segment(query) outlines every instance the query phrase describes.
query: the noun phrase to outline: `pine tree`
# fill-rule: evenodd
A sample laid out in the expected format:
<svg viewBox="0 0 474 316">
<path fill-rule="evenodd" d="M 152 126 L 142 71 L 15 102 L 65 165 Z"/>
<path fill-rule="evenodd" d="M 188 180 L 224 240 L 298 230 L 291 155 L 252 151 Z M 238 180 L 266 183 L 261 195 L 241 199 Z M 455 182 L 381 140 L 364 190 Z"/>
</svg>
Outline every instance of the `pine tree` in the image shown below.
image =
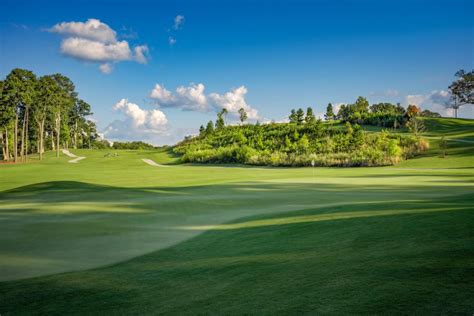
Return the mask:
<svg viewBox="0 0 474 316">
<path fill-rule="evenodd" d="M 316 121 L 315 114 L 314 116 L 313 109 L 310 107 L 308 107 L 306 113 L 305 122 L 310 125 L 315 123 Z"/>
<path fill-rule="evenodd" d="M 300 125 L 304 123 L 304 112 L 302 108 L 299 108 L 296 113 L 296 122 L 299 126 Z"/>
<path fill-rule="evenodd" d="M 335 119 L 335 115 L 333 111 L 333 107 L 331 103 L 329 103 L 326 110 L 325 119 L 328 121 L 334 120 Z"/>
<path fill-rule="evenodd" d="M 212 121 L 209 121 L 206 127 L 206 131 L 205 129 L 207 135 L 209 135 L 213 133 L 214 131 L 214 126 Z"/>
</svg>

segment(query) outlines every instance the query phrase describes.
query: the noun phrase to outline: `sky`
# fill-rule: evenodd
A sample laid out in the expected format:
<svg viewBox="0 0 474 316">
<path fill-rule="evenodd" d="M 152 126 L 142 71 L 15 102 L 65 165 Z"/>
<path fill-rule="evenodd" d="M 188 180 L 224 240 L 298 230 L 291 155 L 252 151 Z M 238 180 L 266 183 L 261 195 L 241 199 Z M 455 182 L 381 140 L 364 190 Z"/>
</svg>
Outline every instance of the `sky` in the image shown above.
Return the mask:
<svg viewBox="0 0 474 316">
<path fill-rule="evenodd" d="M 250 121 L 285 121 L 292 108 L 311 106 L 318 115 L 323 114 L 329 102 L 337 106 L 344 103 L 353 103 L 359 95 L 366 97 L 370 103 L 387 102 L 413 104 L 451 117 L 452 111 L 445 108 L 448 87 L 459 69 L 472 70 L 474 66 L 474 23 L 470 16 L 474 10 L 474 0 L 356 1 L 139 1 L 42 1 L 3 0 L 0 12 L 0 78 L 4 78 L 13 68 L 27 68 L 40 76 L 59 72 L 69 77 L 75 84 L 80 98 L 91 104 L 99 131 L 109 140 L 143 140 L 157 145 L 174 144 L 185 136 L 197 133 L 199 126 L 215 119 L 217 112 L 224 108 L 229 110 L 228 122 L 236 121 L 238 108 L 247 109 Z M 459 117 L 474 118 L 474 106 L 464 106 L 458 113 Z"/>
</svg>

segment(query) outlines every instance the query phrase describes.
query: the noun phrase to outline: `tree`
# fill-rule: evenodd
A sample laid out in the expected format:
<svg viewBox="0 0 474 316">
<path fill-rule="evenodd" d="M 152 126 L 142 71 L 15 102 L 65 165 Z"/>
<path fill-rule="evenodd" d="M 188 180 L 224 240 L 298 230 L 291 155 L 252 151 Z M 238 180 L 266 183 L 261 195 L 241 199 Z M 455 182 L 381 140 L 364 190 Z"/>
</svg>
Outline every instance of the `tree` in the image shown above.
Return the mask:
<svg viewBox="0 0 474 316">
<path fill-rule="evenodd" d="M 203 125 L 201 125 L 199 129 L 199 135 L 202 136 L 205 134 L 205 129 Z"/>
<path fill-rule="evenodd" d="M 298 151 L 301 153 L 305 153 L 308 151 L 309 147 L 309 142 L 308 138 L 306 134 L 302 134 L 304 135 L 298 140 L 297 145 Z"/>
<path fill-rule="evenodd" d="M 292 109 L 290 115 L 289 114 L 289 119 L 290 123 L 297 123 L 297 117 L 295 109 Z"/>
<path fill-rule="evenodd" d="M 296 112 L 296 122 L 298 125 L 302 125 L 304 122 L 304 112 L 302 108 L 299 108 Z"/>
<path fill-rule="evenodd" d="M 2 141 L 2 153 L 3 159 L 7 161 L 10 159 L 9 144 L 9 127 L 13 121 L 15 115 L 14 111 L 14 107 L 6 101 L 4 94 L 4 81 L 0 81 L 0 134 Z"/>
<path fill-rule="evenodd" d="M 464 70 L 459 70 L 455 75 L 457 78 L 448 88 L 451 95 L 451 103 L 447 106 L 455 110 L 455 118 L 457 118 L 457 112 L 460 107 L 467 104 L 474 104 L 474 69 L 469 72 L 465 72 Z"/>
<path fill-rule="evenodd" d="M 344 122 L 349 120 L 349 106 L 344 104 L 342 104 L 339 109 L 338 113 L 337 114 L 337 119 L 341 120 Z"/>
<path fill-rule="evenodd" d="M 36 96 L 35 101 L 32 108 L 32 113 L 33 117 L 37 124 L 38 142 L 38 150 L 40 157 L 41 161 L 44 150 L 44 144 L 45 124 L 48 114 L 53 107 L 59 102 L 58 97 L 58 93 L 61 91 L 55 80 L 50 76 L 44 76 L 39 79 L 38 84 L 38 92 Z"/>
<path fill-rule="evenodd" d="M 305 120 L 306 124 L 311 125 L 315 123 L 316 121 L 315 114 L 314 116 L 313 109 L 310 107 L 308 107 L 306 113 Z"/>
<path fill-rule="evenodd" d="M 223 113 L 222 111 L 217 113 L 217 117 L 215 125 L 216 130 L 220 130 L 220 129 L 224 128 L 224 124 Z"/>
<path fill-rule="evenodd" d="M 442 153 L 442 157 L 445 158 L 446 156 L 446 151 L 448 147 L 448 143 L 445 137 L 446 136 L 442 136 L 440 140 L 439 147 L 441 149 Z"/>
<path fill-rule="evenodd" d="M 5 80 L 3 90 L 3 102 L 6 102 L 5 106 L 9 108 L 8 113 L 14 112 L 14 159 L 16 163 L 18 160 L 18 124 L 20 115 L 23 114 L 23 119 L 20 154 L 23 157 L 25 145 L 25 138 L 27 133 L 29 108 L 31 105 L 34 96 L 36 81 L 36 76 L 30 71 L 17 68 L 12 70 Z"/>
<path fill-rule="evenodd" d="M 77 97 L 77 93 L 75 91 L 75 87 L 71 80 L 67 77 L 60 74 L 53 74 L 52 77 L 60 89 L 57 96 L 59 101 L 53 105 L 51 109 L 52 111 L 55 129 L 56 131 L 56 157 L 59 158 L 60 143 L 61 135 L 61 119 L 69 113 L 71 107 L 73 107 Z"/>
<path fill-rule="evenodd" d="M 73 148 L 77 149 L 78 145 L 78 139 L 84 130 L 84 125 L 86 121 L 86 116 L 92 115 L 91 106 L 85 101 L 80 99 L 76 99 L 73 107 L 71 107 L 69 114 L 69 120 L 68 124 L 72 133 L 72 140 Z"/>
<path fill-rule="evenodd" d="M 333 107 L 331 103 L 329 103 L 326 110 L 325 119 L 328 121 L 334 120 L 335 116 L 335 115 L 333 111 Z"/>
<path fill-rule="evenodd" d="M 214 131 L 214 126 L 212 121 L 210 121 L 207 123 L 206 130 L 206 135 L 209 135 L 213 133 Z"/>
<path fill-rule="evenodd" d="M 419 137 L 421 133 L 425 131 L 425 127 L 423 121 L 419 117 L 415 115 L 416 116 L 412 116 L 406 124 L 406 125 L 410 132 L 414 134 L 417 138 Z"/>
<path fill-rule="evenodd" d="M 248 117 L 247 113 L 244 108 L 240 108 L 238 111 L 240 120 L 242 124 L 246 121 Z"/>
<path fill-rule="evenodd" d="M 407 109 L 406 113 L 409 118 L 418 116 L 421 113 L 420 108 L 415 105 L 409 105 L 407 108 Z"/>
<path fill-rule="evenodd" d="M 442 116 L 437 112 L 433 112 L 427 109 L 423 110 L 420 114 L 420 116 L 427 117 L 439 118 Z"/>
<path fill-rule="evenodd" d="M 354 105 L 355 107 L 355 111 L 358 112 L 363 113 L 367 113 L 369 109 L 369 103 L 365 97 L 359 96 L 356 101 Z"/>
<path fill-rule="evenodd" d="M 226 124 L 226 119 L 228 112 L 229 111 L 225 108 L 224 107 L 221 111 L 222 114 L 224 119 L 224 127 Z"/>
</svg>

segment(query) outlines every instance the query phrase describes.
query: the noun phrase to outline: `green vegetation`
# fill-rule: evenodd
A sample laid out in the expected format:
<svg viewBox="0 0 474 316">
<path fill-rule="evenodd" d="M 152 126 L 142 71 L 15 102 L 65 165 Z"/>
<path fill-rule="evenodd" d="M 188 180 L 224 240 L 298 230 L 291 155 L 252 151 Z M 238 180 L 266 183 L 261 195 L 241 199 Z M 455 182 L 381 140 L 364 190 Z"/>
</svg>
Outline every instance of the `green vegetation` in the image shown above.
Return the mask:
<svg viewBox="0 0 474 316">
<path fill-rule="evenodd" d="M 113 142 L 112 148 L 116 149 L 120 149 L 139 150 L 149 150 L 154 149 L 156 148 L 152 145 L 141 141 L 125 142 L 121 142 L 115 141 L 117 142 Z"/>
<path fill-rule="evenodd" d="M 0 165 L 0 303 L 1 315 L 42 314 L 217 314 L 470 314 L 474 309 L 472 298 L 474 279 L 473 195 L 474 165 L 473 120 L 423 119 L 427 131 L 422 134 L 432 138 L 430 149 L 393 167 L 357 168 L 260 168 L 175 164 L 179 162 L 170 149 L 147 150 L 117 150 L 118 156 L 105 156 L 110 150 L 72 150 L 76 155 L 88 157 L 77 164 L 68 164 L 66 155 L 56 159 L 53 152 L 47 152 L 42 162 L 34 155 L 30 164 Z M 159 168 L 142 163 L 143 157 L 171 167 Z M 446 147 L 439 148 L 441 136 L 445 136 Z"/>
<path fill-rule="evenodd" d="M 92 114 L 90 105 L 79 98 L 72 80 L 61 74 L 46 75 L 39 78 L 31 71 L 17 68 L 12 70 L 3 81 L 0 81 L 0 141 L 2 149 L 0 156 L 1 160 L 27 161 L 29 154 L 38 153 L 40 160 L 46 150 L 56 150 L 56 156 L 59 157 L 60 148 L 102 148 L 104 144 L 99 142 L 95 123 L 87 118 Z"/>
<path fill-rule="evenodd" d="M 428 142 L 420 137 L 424 129 L 424 122 L 419 116 L 421 110 L 412 104 L 406 111 L 401 107 L 388 104 L 374 104 L 369 113 L 367 100 L 360 96 L 355 104 L 341 107 L 338 116 L 345 125 L 339 122 L 333 123 L 334 115 L 332 105 L 328 104 L 326 116 L 328 122 L 317 121 L 310 106 L 305 113 L 303 109 L 291 110 L 288 123 L 252 124 L 243 125 L 246 118 L 245 109 L 239 109 L 241 126 L 225 126 L 221 111 L 218 115 L 214 130 L 212 122 L 208 123 L 207 128 L 201 126 L 199 136 L 187 138 L 176 146 L 174 151 L 181 155 L 184 162 L 212 163 L 237 163 L 253 165 L 288 166 L 379 166 L 396 164 L 404 159 L 410 158 L 429 147 Z M 358 123 L 351 124 L 351 120 L 370 125 L 385 126 L 388 120 L 394 121 L 393 126 L 397 127 L 399 115 L 413 136 L 392 134 L 387 129 L 375 134 L 366 134 Z M 382 116 L 384 124 L 379 124 Z"/>
</svg>

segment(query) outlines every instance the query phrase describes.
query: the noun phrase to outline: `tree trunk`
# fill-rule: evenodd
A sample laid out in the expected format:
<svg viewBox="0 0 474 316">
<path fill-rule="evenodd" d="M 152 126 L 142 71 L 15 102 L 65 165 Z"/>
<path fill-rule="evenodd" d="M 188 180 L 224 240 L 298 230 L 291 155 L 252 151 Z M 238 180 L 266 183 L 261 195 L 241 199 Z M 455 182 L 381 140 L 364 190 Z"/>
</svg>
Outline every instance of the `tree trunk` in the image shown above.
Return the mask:
<svg viewBox="0 0 474 316">
<path fill-rule="evenodd" d="M 78 123 L 76 119 L 75 123 L 74 136 L 74 144 L 73 148 L 76 149 L 77 149 L 77 135 Z"/>
<path fill-rule="evenodd" d="M 44 120 L 40 121 L 38 121 L 39 137 L 39 142 L 37 148 L 38 146 L 39 159 L 42 160 L 43 156 L 43 151 L 44 131 Z"/>
<path fill-rule="evenodd" d="M 16 113 L 15 116 L 14 134 L 14 162 L 17 163 L 18 159 L 18 113 Z"/>
<path fill-rule="evenodd" d="M 56 138 L 56 157 L 59 158 L 60 133 L 60 113 L 59 113 L 57 114 L 56 115 Z"/>
<path fill-rule="evenodd" d="M 30 109 L 26 108 L 26 126 L 25 131 L 26 129 L 25 136 L 25 161 L 29 160 L 28 159 L 28 147 L 29 129 L 29 110 Z"/>
<path fill-rule="evenodd" d="M 5 155 L 4 157 L 6 161 L 9 161 L 10 157 L 9 148 L 9 142 L 8 127 L 5 127 Z"/>
<path fill-rule="evenodd" d="M 54 136 L 54 132 L 52 129 L 51 134 L 51 147 L 54 152 L 55 150 L 55 145 Z"/>
<path fill-rule="evenodd" d="M 6 153 L 5 155 L 5 143 L 4 138 L 3 131 L 0 131 L 0 141 L 2 144 L 2 154 L 3 160 L 7 160 L 5 158 Z"/>
<path fill-rule="evenodd" d="M 25 135 L 25 127 L 26 119 L 25 121 L 26 110 L 23 119 L 21 131 L 21 140 L 20 151 L 20 155 L 22 162 L 24 159 L 24 153 Z"/>
<path fill-rule="evenodd" d="M 457 120 L 457 116 L 458 108 L 455 108 L 455 117 Z"/>
</svg>

